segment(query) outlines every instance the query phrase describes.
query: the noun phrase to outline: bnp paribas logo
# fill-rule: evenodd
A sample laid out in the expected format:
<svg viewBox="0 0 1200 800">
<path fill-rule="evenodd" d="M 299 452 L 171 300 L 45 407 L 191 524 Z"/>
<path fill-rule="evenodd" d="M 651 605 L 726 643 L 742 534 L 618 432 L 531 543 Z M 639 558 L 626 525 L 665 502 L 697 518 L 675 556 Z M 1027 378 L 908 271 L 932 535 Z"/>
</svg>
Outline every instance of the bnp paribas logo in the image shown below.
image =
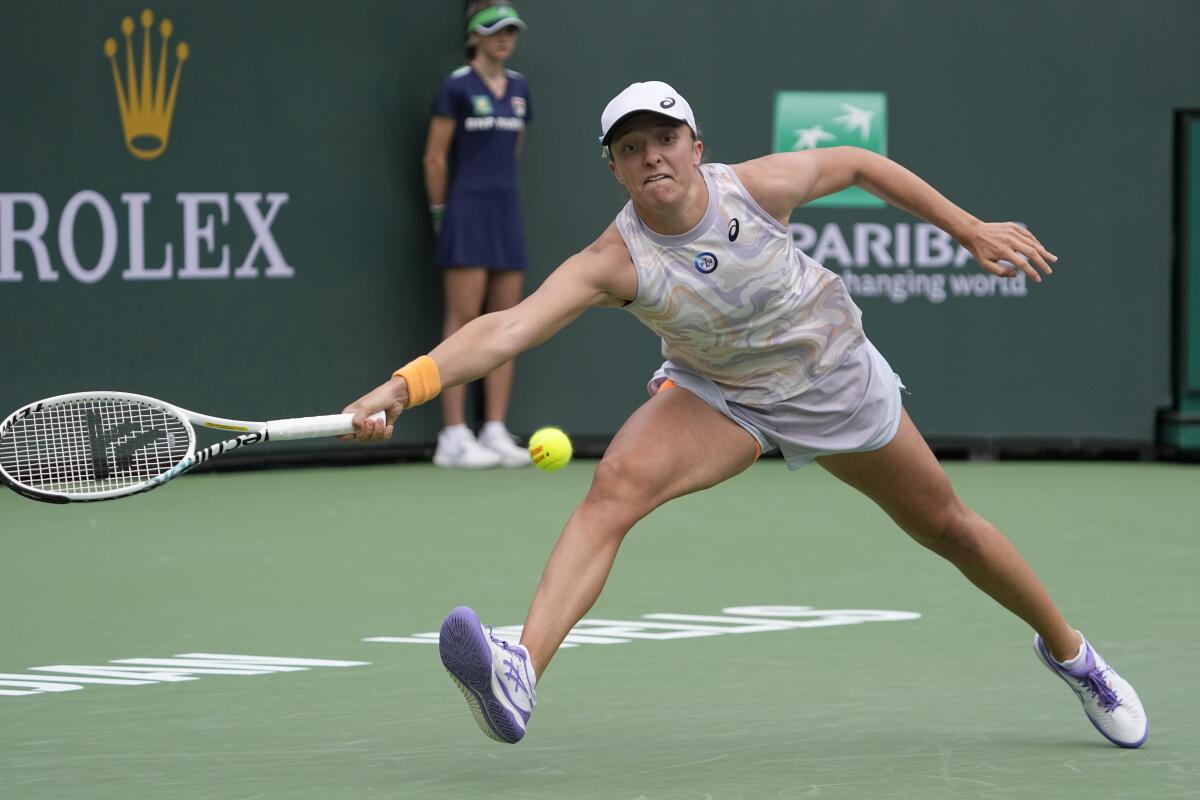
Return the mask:
<svg viewBox="0 0 1200 800">
<path fill-rule="evenodd" d="M 880 92 L 777 92 L 774 115 L 774 137 L 773 148 L 775 152 L 801 151 L 823 147 L 850 145 L 861 147 L 883 155 L 887 155 L 887 95 Z M 811 202 L 810 206 L 845 207 L 883 207 L 885 202 L 856 186 Z"/>
<path fill-rule="evenodd" d="M 123 77 L 117 58 L 119 46 L 112 36 L 104 41 L 104 51 L 110 62 L 126 146 L 130 153 L 141 160 L 153 160 L 166 150 L 179 87 L 182 64 L 190 57 L 187 43 L 181 42 L 176 46 L 174 69 L 168 85 L 169 40 L 174 30 L 170 19 L 163 19 L 158 25 L 159 43 L 157 58 L 152 54 L 153 11 L 146 9 L 140 15 L 142 32 L 140 69 L 137 65 L 134 37 L 135 25 L 132 17 L 125 17 L 121 24 L 125 48 L 125 73 Z"/>
</svg>

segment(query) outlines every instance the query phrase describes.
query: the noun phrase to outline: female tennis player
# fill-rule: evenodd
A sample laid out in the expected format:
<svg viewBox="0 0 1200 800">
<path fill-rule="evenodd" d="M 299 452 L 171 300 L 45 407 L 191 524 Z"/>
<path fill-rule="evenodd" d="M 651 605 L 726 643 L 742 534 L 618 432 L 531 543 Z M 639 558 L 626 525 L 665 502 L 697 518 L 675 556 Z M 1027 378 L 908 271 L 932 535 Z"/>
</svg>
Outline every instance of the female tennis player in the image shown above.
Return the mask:
<svg viewBox="0 0 1200 800">
<path fill-rule="evenodd" d="M 593 305 L 626 309 L 662 338 L 665 362 L 648 383 L 652 397 L 626 420 L 598 465 L 588 494 L 572 514 L 549 558 L 517 644 L 494 638 L 470 608 L 456 608 L 441 625 L 440 654 L 485 734 L 507 743 L 521 740 L 535 703 L 535 683 L 572 627 L 596 602 L 624 537 L 639 519 L 673 498 L 716 485 L 746 469 L 764 451 L 779 449 L 792 470 L 812 460 L 876 502 L 914 540 L 953 563 L 971 582 L 1033 627 L 1036 656 L 1077 693 L 1092 724 L 1117 746 L 1137 747 L 1147 739 L 1147 717 L 1135 691 L 1060 614 L 1042 584 L 1006 537 L 957 497 L 941 467 L 901 405 L 899 379 L 863 332 L 860 313 L 838 277 L 795 248 L 787 226 L 793 208 L 855 184 L 950 233 L 989 273 L 1041 280 L 1057 259 L 1027 230 L 1015 224 L 982 222 L 948 201 L 920 178 L 888 159 L 861 149 L 840 147 L 770 155 L 735 165 L 702 164 L 703 147 L 689 103 L 666 83 L 646 82 L 628 86 L 603 110 L 601 128 L 612 174 L 630 195 L 628 204 L 597 240 L 559 266 L 534 294 L 512 309 L 481 316 L 351 405 L 359 441 L 386 438 L 400 411 L 433 398 L 441 388 L 468 382 L 546 340 Z M 387 425 L 366 418 L 378 409 L 386 411 Z"/>
</svg>

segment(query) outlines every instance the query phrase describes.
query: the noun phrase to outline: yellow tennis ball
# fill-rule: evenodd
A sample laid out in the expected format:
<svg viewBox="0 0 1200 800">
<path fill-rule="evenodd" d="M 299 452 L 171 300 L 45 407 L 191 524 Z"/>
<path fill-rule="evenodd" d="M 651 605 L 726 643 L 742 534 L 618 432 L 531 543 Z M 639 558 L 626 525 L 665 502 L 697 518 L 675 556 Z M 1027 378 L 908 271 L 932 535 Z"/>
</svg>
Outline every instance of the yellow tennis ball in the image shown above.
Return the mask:
<svg viewBox="0 0 1200 800">
<path fill-rule="evenodd" d="M 540 469 L 549 472 L 555 471 L 566 465 L 571 459 L 573 451 L 571 442 L 567 435 L 560 429 L 555 427 L 545 427 L 536 431 L 529 440 L 529 452 L 534 465 Z"/>
</svg>

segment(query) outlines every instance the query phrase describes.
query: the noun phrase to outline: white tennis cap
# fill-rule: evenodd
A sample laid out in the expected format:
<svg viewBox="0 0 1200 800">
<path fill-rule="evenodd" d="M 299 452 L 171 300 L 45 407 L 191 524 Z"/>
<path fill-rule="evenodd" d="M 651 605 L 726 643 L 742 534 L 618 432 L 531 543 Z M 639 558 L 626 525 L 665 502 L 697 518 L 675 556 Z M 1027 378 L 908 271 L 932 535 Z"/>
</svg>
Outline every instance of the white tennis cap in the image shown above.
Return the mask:
<svg viewBox="0 0 1200 800">
<path fill-rule="evenodd" d="M 693 113 L 687 101 L 667 83 L 658 81 L 632 83 L 610 101 L 603 111 L 601 119 L 602 129 L 600 144 L 607 146 L 614 130 L 621 121 L 635 113 L 650 112 L 688 123 L 694 134 L 697 128 Z"/>
</svg>

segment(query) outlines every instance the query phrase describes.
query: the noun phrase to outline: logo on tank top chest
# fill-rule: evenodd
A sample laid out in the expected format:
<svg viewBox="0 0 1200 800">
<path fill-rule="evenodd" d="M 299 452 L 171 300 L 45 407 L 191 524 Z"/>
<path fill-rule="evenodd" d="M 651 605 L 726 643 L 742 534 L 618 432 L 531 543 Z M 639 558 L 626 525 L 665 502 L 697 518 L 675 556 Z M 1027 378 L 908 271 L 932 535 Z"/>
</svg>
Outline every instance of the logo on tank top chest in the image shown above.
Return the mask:
<svg viewBox="0 0 1200 800">
<path fill-rule="evenodd" d="M 471 97 L 472 112 L 476 116 L 488 116 L 493 114 L 494 109 L 490 98 L 485 95 L 475 95 Z"/>
<path fill-rule="evenodd" d="M 735 242 L 740 231 L 740 224 L 738 218 L 733 218 L 729 224 L 728 233 L 728 238 L 730 242 Z"/>
<path fill-rule="evenodd" d="M 698 272 L 705 274 L 709 274 L 715 271 L 719 263 L 716 255 L 710 252 L 702 252 L 695 257 L 694 262 L 694 266 Z"/>
</svg>

